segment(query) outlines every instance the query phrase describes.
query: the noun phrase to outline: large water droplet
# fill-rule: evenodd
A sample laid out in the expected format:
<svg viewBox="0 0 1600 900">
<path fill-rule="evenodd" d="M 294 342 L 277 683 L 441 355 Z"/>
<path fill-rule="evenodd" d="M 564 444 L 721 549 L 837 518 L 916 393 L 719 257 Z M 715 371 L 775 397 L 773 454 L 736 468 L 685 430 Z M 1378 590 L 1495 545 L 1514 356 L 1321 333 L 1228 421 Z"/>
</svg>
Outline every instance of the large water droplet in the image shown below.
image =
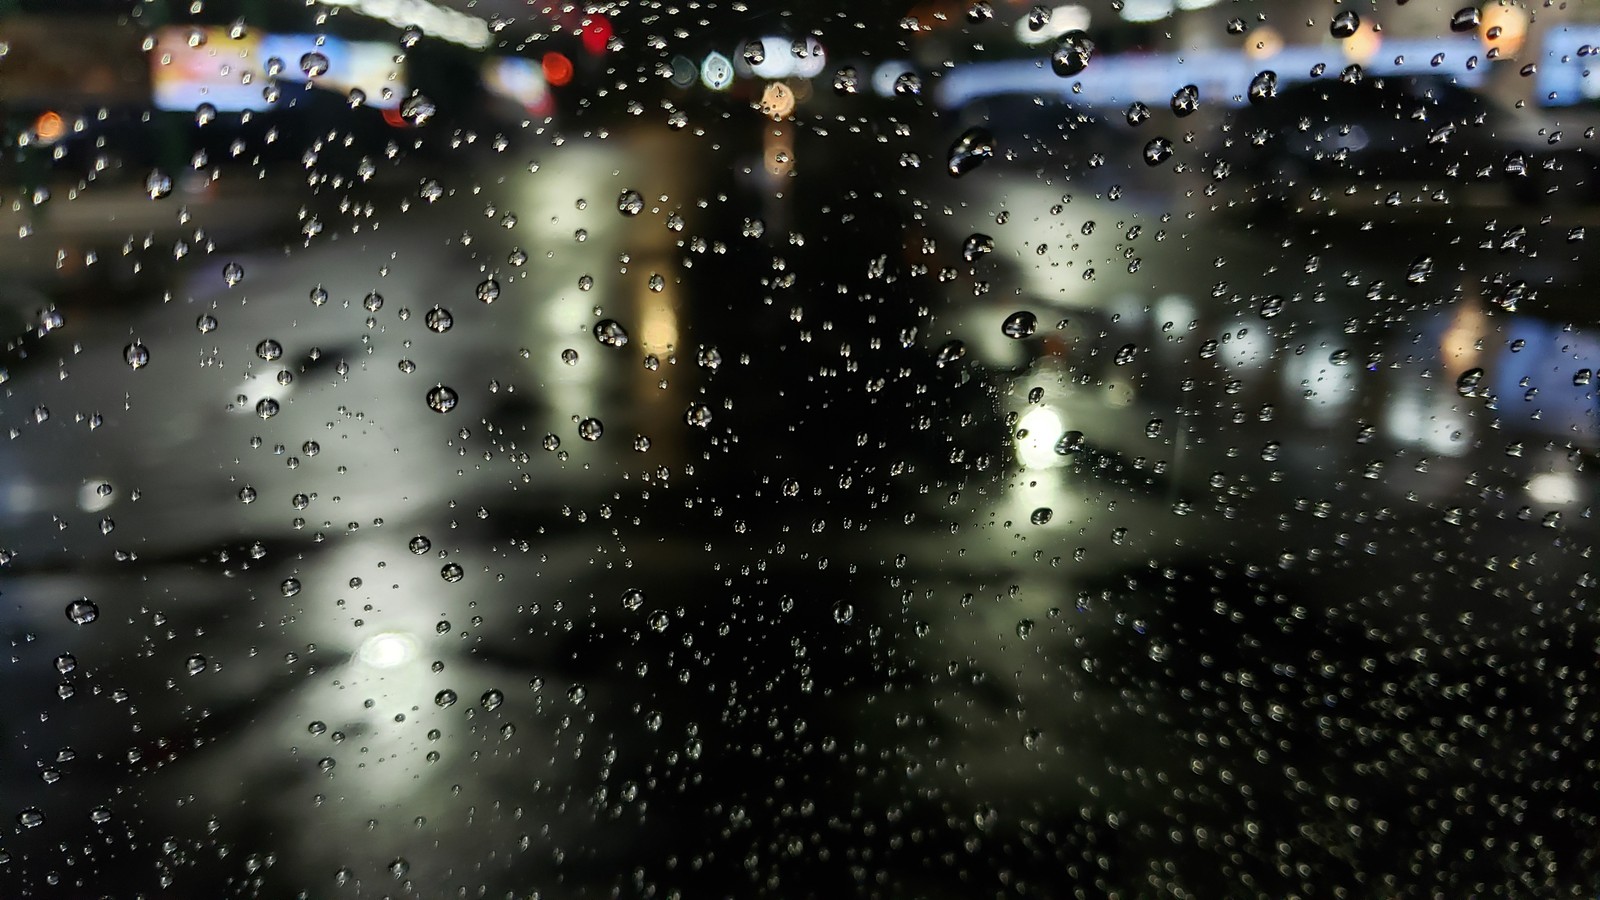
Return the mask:
<svg viewBox="0 0 1600 900">
<path fill-rule="evenodd" d="M 1179 88 L 1172 94 L 1169 105 L 1174 114 L 1180 117 L 1187 117 L 1193 113 L 1199 108 L 1200 102 L 1199 87 L 1193 84 L 1188 84 Z"/>
<path fill-rule="evenodd" d="M 149 363 L 150 355 L 148 348 L 143 343 L 136 341 L 124 347 L 124 358 L 126 363 L 135 370 L 142 368 Z"/>
<path fill-rule="evenodd" d="M 987 129 L 975 126 L 966 130 L 950 148 L 948 156 L 948 170 L 951 176 L 958 177 L 966 174 L 976 168 L 994 155 L 994 140 L 992 135 Z"/>
<path fill-rule="evenodd" d="M 630 217 L 639 215 L 644 210 L 644 200 L 639 192 L 631 189 L 622 192 L 619 196 L 617 203 L 617 208 L 622 214 Z"/>
<path fill-rule="evenodd" d="M 1485 374 L 1484 368 L 1475 367 L 1465 371 L 1459 376 L 1456 384 L 1458 393 L 1462 396 L 1467 397 L 1478 396 L 1479 388 Z"/>
<path fill-rule="evenodd" d="M 953 364 L 965 356 L 966 349 L 964 343 L 959 340 L 951 340 L 942 345 L 937 351 L 935 361 L 940 368 Z"/>
<path fill-rule="evenodd" d="M 593 333 L 597 341 L 602 345 L 619 348 L 626 346 L 629 341 L 629 336 L 625 328 L 617 321 L 610 319 L 603 319 L 594 326 Z"/>
<path fill-rule="evenodd" d="M 1057 40 L 1051 53 L 1051 66 L 1054 73 L 1062 78 L 1076 76 L 1088 67 L 1096 47 L 1088 34 L 1080 30 L 1071 30 L 1061 35 Z"/>
<path fill-rule="evenodd" d="M 1346 9 L 1341 11 L 1334 16 L 1330 23 L 1330 34 L 1337 39 L 1344 39 L 1353 36 L 1360 27 L 1361 21 L 1359 15 L 1353 10 Z"/>
<path fill-rule="evenodd" d="M 603 423 L 598 418 L 583 418 L 579 424 L 578 431 L 580 438 L 586 441 L 597 441 L 602 437 L 604 429 Z"/>
<path fill-rule="evenodd" d="M 74 623 L 81 626 L 94 622 L 100 616 L 97 604 L 87 598 L 80 598 L 69 603 L 65 609 L 66 616 Z"/>
<path fill-rule="evenodd" d="M 1449 25 L 1451 31 L 1459 33 L 1473 31 L 1479 28 L 1482 20 L 1478 6 L 1468 6 L 1460 9 L 1452 15 Z"/>
<path fill-rule="evenodd" d="M 1263 70 L 1255 75 L 1249 85 L 1247 93 L 1249 101 L 1253 104 L 1263 103 L 1277 96 L 1277 73 L 1272 70 Z"/>
<path fill-rule="evenodd" d="M 497 280 L 491 278 L 483 281 L 477 286 L 477 296 L 480 302 L 487 304 L 492 303 L 499 298 L 501 291 L 501 286 Z"/>
<path fill-rule="evenodd" d="M 1171 158 L 1173 151 L 1173 144 L 1168 138 L 1158 136 L 1150 140 L 1145 146 L 1143 152 L 1143 157 L 1146 164 L 1153 167 L 1162 163 Z"/>
<path fill-rule="evenodd" d="M 453 317 L 449 310 L 436 305 L 425 314 L 425 323 L 428 328 L 436 333 L 445 333 L 453 327 Z"/>
<path fill-rule="evenodd" d="M 244 276 L 244 271 L 242 266 L 235 262 L 231 262 L 224 265 L 222 272 L 225 283 L 230 287 L 235 286 L 243 280 Z"/>
<path fill-rule="evenodd" d="M 1037 317 L 1033 312 L 1023 310 L 1015 312 L 1008 316 L 1002 323 L 1002 332 L 1008 337 L 1014 339 L 1022 339 L 1032 336 L 1037 330 Z"/>
<path fill-rule="evenodd" d="M 995 242 L 991 236 L 981 233 L 975 233 L 968 236 L 963 242 L 962 253 L 963 259 L 968 262 L 973 262 L 979 258 L 993 252 L 995 248 Z"/>
<path fill-rule="evenodd" d="M 442 385 L 438 385 L 428 391 L 426 397 L 427 405 L 436 412 L 443 414 L 449 412 L 454 409 L 458 401 L 458 395 L 453 389 Z"/>
<path fill-rule="evenodd" d="M 317 77 L 327 72 L 329 67 L 329 60 L 322 52 L 312 51 L 302 55 L 300 59 L 300 67 L 302 72 L 309 77 Z"/>
<path fill-rule="evenodd" d="M 259 342 L 255 349 L 256 355 L 261 359 L 267 361 L 275 361 L 283 356 L 283 347 L 277 340 L 268 338 Z"/>
</svg>

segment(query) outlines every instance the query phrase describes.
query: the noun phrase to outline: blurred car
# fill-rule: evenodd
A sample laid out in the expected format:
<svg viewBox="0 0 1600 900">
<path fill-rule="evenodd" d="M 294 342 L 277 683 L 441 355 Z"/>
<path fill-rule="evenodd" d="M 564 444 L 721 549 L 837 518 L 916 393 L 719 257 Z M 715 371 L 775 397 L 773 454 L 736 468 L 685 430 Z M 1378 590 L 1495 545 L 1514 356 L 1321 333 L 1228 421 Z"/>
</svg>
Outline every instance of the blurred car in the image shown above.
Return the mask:
<svg viewBox="0 0 1600 900">
<path fill-rule="evenodd" d="M 1592 162 L 1577 151 L 1559 146 L 1559 127 L 1534 111 L 1509 107 L 1442 76 L 1404 76 L 1319 79 L 1286 87 L 1275 96 L 1237 111 L 1216 155 L 1257 185 L 1268 199 L 1285 200 L 1293 189 L 1305 185 L 1346 185 L 1372 180 L 1426 181 L 1444 185 L 1477 182 L 1503 182 L 1518 202 L 1535 203 L 1553 195 L 1572 202 L 1599 197 Z"/>
</svg>

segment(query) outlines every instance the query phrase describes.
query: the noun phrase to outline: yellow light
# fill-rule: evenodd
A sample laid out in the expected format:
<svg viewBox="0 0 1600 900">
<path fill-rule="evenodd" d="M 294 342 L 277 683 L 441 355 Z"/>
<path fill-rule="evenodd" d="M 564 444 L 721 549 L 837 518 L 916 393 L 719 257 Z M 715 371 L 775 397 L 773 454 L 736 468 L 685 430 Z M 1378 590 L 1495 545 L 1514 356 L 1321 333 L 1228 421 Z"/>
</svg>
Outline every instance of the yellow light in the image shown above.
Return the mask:
<svg viewBox="0 0 1600 900">
<path fill-rule="evenodd" d="M 1369 22 L 1363 21 L 1356 32 L 1341 42 L 1342 50 L 1347 61 L 1360 64 L 1366 64 L 1376 57 L 1382 45 L 1382 34 Z"/>
<path fill-rule="evenodd" d="M 1251 32 L 1245 43 L 1245 54 L 1252 59 L 1265 59 L 1273 56 L 1280 52 L 1285 44 L 1280 32 L 1269 26 L 1264 26 Z"/>
<path fill-rule="evenodd" d="M 760 101 L 760 108 L 762 113 L 776 119 L 788 118 L 794 111 L 796 102 L 794 93 L 786 84 L 779 82 L 772 82 L 767 85 Z"/>
<path fill-rule="evenodd" d="M 38 117 L 33 126 L 33 130 L 39 143 L 45 145 L 50 144 L 60 139 L 65 133 L 65 123 L 60 115 L 52 111 L 48 111 Z"/>
</svg>

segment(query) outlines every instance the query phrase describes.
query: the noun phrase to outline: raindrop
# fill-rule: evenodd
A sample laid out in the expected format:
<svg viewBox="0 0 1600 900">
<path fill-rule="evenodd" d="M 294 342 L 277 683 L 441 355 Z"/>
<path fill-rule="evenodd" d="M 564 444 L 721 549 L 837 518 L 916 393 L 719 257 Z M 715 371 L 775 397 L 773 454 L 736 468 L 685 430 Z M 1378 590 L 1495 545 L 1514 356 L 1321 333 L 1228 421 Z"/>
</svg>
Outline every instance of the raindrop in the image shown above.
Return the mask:
<svg viewBox="0 0 1600 900">
<path fill-rule="evenodd" d="M 1418 257 L 1409 264 L 1406 276 L 1407 282 L 1413 284 L 1423 284 L 1428 280 L 1432 273 L 1434 261 L 1431 256 L 1424 255 Z"/>
<path fill-rule="evenodd" d="M 593 333 L 597 341 L 603 345 L 618 348 L 626 346 L 629 341 L 629 336 L 625 328 L 615 320 L 609 319 L 603 319 L 594 325 Z"/>
<path fill-rule="evenodd" d="M 203 102 L 196 107 L 195 114 L 196 125 L 203 126 L 207 125 L 216 119 L 218 112 L 217 108 L 212 104 L 207 102 Z"/>
<path fill-rule="evenodd" d="M 1051 21 L 1051 8 L 1041 5 L 1035 5 L 1030 10 L 1027 17 L 1027 26 L 1030 31 L 1036 32 L 1041 30 Z"/>
<path fill-rule="evenodd" d="M 975 233 L 970 235 L 964 240 L 962 248 L 962 256 L 964 260 L 970 263 L 975 261 L 979 258 L 993 252 L 995 248 L 994 239 L 989 235 L 981 233 Z"/>
<path fill-rule="evenodd" d="M 480 707 L 487 711 L 493 711 L 503 704 L 505 698 L 503 693 L 496 689 L 491 688 L 483 693 L 480 698 Z"/>
<path fill-rule="evenodd" d="M 1114 357 L 1114 363 L 1117 365 L 1127 365 L 1133 362 L 1136 357 L 1138 350 L 1136 344 L 1126 344 L 1119 348 Z"/>
<path fill-rule="evenodd" d="M 563 362 L 569 366 L 576 365 L 579 361 L 580 357 L 578 352 L 574 349 L 570 348 L 562 349 L 560 356 Z"/>
<path fill-rule="evenodd" d="M 849 95 L 857 93 L 859 89 L 859 74 L 855 68 L 847 66 L 839 69 L 835 74 L 833 83 L 834 91 L 840 95 Z"/>
<path fill-rule="evenodd" d="M 1022 619 L 1017 623 L 1015 631 L 1018 637 L 1025 640 L 1030 638 L 1034 625 L 1033 619 Z"/>
<path fill-rule="evenodd" d="M 617 202 L 617 208 L 622 214 L 630 217 L 639 215 L 644 207 L 644 202 L 640 193 L 632 189 L 621 192 Z"/>
<path fill-rule="evenodd" d="M 1473 31 L 1479 28 L 1481 24 L 1480 10 L 1475 6 L 1460 9 L 1452 15 L 1449 25 L 1451 31 L 1459 33 Z"/>
<path fill-rule="evenodd" d="M 427 553 L 431 548 L 431 542 L 429 538 L 423 535 L 417 535 L 410 539 L 408 546 L 410 552 L 416 555 L 422 555 Z"/>
<path fill-rule="evenodd" d="M 223 268 L 222 273 L 225 283 L 230 287 L 235 286 L 243 280 L 244 276 L 244 271 L 241 265 L 235 262 L 229 262 Z"/>
<path fill-rule="evenodd" d="M 1479 367 L 1474 367 L 1463 372 L 1458 378 L 1456 384 L 1458 394 L 1464 397 L 1473 397 L 1478 395 L 1480 385 L 1485 375 L 1485 370 Z"/>
<path fill-rule="evenodd" d="M 1051 68 L 1058 77 L 1073 77 L 1085 70 L 1089 64 L 1095 49 L 1094 43 L 1084 31 L 1072 30 L 1065 33 L 1058 38 L 1051 55 Z"/>
<path fill-rule="evenodd" d="M 300 67 L 303 73 L 310 77 L 317 77 L 327 72 L 329 67 L 329 59 L 323 54 L 316 51 L 304 53 L 300 59 Z"/>
<path fill-rule="evenodd" d="M 630 611 L 636 611 L 641 608 L 645 600 L 645 595 L 643 591 L 636 588 L 624 592 L 621 599 L 624 608 Z"/>
<path fill-rule="evenodd" d="M 580 438 L 586 441 L 597 441 L 602 437 L 604 428 L 600 419 L 590 417 L 582 419 L 579 424 L 578 431 Z"/>
<path fill-rule="evenodd" d="M 448 583 L 455 583 L 460 581 L 464 576 L 464 570 L 459 564 L 453 563 L 447 563 L 440 570 L 441 577 Z"/>
<path fill-rule="evenodd" d="M 1573 385 L 1581 387 L 1589 385 L 1593 377 L 1592 369 L 1584 368 L 1576 371 L 1572 380 Z"/>
<path fill-rule="evenodd" d="M 388 869 L 396 880 L 403 878 L 410 872 L 410 865 L 408 861 L 402 857 L 398 857 L 389 863 Z"/>
<path fill-rule="evenodd" d="M 124 358 L 127 365 L 136 370 L 144 367 L 149 363 L 150 355 L 148 348 L 143 343 L 136 341 L 124 347 Z"/>
<path fill-rule="evenodd" d="M 443 414 L 451 411 L 457 405 L 458 395 L 453 389 L 442 385 L 438 385 L 428 391 L 426 395 L 427 405 L 436 412 Z"/>
<path fill-rule="evenodd" d="M 501 291 L 501 286 L 497 280 L 491 278 L 480 282 L 477 288 L 477 297 L 480 302 L 487 304 L 492 303 L 499 298 Z"/>
<path fill-rule="evenodd" d="M 700 403 L 694 403 L 689 406 L 685 413 L 684 418 L 686 424 L 701 428 L 707 428 L 711 424 L 713 416 L 712 412 L 706 404 Z"/>
<path fill-rule="evenodd" d="M 290 577 L 283 580 L 280 584 L 280 592 L 285 597 L 291 597 L 296 595 L 302 590 L 302 584 L 298 579 Z"/>
<path fill-rule="evenodd" d="M 949 149 L 947 169 L 950 175 L 954 177 L 965 175 L 994 155 L 994 140 L 992 135 L 987 129 L 975 126 L 966 130 Z"/>
<path fill-rule="evenodd" d="M 447 708 L 455 704 L 458 698 L 456 692 L 450 689 L 445 689 L 438 692 L 434 699 L 435 704 L 441 708 Z"/>
<path fill-rule="evenodd" d="M 173 189 L 173 182 L 170 176 L 158 170 L 150 173 L 145 182 L 145 190 L 150 199 L 160 199 L 170 195 Z"/>
<path fill-rule="evenodd" d="M 366 310 L 370 312 L 375 312 L 381 309 L 384 304 L 384 297 L 376 291 L 371 291 L 363 298 L 363 305 Z"/>
<path fill-rule="evenodd" d="M 1034 525 L 1042 526 L 1048 524 L 1051 520 L 1053 516 L 1053 510 L 1048 507 L 1040 507 L 1033 510 L 1030 515 L 1030 522 Z"/>
<path fill-rule="evenodd" d="M 19 825 L 25 828 L 33 828 L 43 824 L 45 817 L 42 811 L 36 808 L 30 807 L 18 813 L 16 819 Z"/>
<path fill-rule="evenodd" d="M 78 625 L 86 625 L 95 621 L 99 614 L 98 606 L 92 601 L 87 598 L 80 598 L 69 603 L 65 608 L 65 612 L 70 621 Z"/>
<path fill-rule="evenodd" d="M 1361 23 L 1359 15 L 1355 11 L 1346 9 L 1336 14 L 1330 22 L 1330 34 L 1337 39 L 1344 39 L 1353 36 L 1359 28 Z"/>
<path fill-rule="evenodd" d="M 405 121 L 414 126 L 419 126 L 424 124 L 437 112 L 437 108 L 432 101 L 420 94 L 413 94 L 404 101 L 400 108 L 400 115 Z"/>
<path fill-rule="evenodd" d="M 572 686 L 567 692 L 567 699 L 574 704 L 581 704 L 586 700 L 587 694 L 586 688 L 580 684 Z"/>
<path fill-rule="evenodd" d="M 280 410 L 280 405 L 274 398 L 263 398 L 256 404 L 255 411 L 257 416 L 263 419 L 269 419 L 277 415 Z"/>
<path fill-rule="evenodd" d="M 202 655 L 196 654 L 188 657 L 185 662 L 185 670 L 190 677 L 195 676 L 204 672 L 207 665 L 207 659 Z"/>
<path fill-rule="evenodd" d="M 853 620 L 855 611 L 853 606 L 850 602 L 841 600 L 836 602 L 833 606 L 832 611 L 833 617 L 836 622 L 840 624 L 847 624 Z"/>
<path fill-rule="evenodd" d="M 1054 448 L 1055 453 L 1059 455 L 1067 455 L 1081 451 L 1084 447 L 1085 437 L 1081 431 L 1071 430 L 1064 433 L 1057 442 Z"/>
<path fill-rule="evenodd" d="M 1172 95 L 1169 104 L 1172 111 L 1177 117 L 1187 117 L 1198 109 L 1200 102 L 1198 85 L 1188 84 L 1176 90 Z"/>
<path fill-rule="evenodd" d="M 261 359 L 267 361 L 274 361 L 282 357 L 283 353 L 283 348 L 279 342 L 271 338 L 260 341 L 255 349 L 256 355 Z"/>
<path fill-rule="evenodd" d="M 1143 152 L 1144 161 L 1150 166 L 1157 166 L 1169 159 L 1173 152 L 1173 146 L 1171 141 L 1164 137 L 1157 137 L 1150 140 L 1145 146 Z"/>
<path fill-rule="evenodd" d="M 425 323 L 428 328 L 436 333 L 445 333 L 453 327 L 453 317 L 447 309 L 439 306 L 435 306 L 425 314 Z"/>
<path fill-rule="evenodd" d="M 752 67 L 762 65 L 766 58 L 763 40 L 754 39 L 747 42 L 744 47 L 742 53 L 745 62 Z"/>
<path fill-rule="evenodd" d="M 951 340 L 940 347 L 937 352 L 935 362 L 940 368 L 955 363 L 965 356 L 966 350 L 964 343 L 958 340 Z"/>
<path fill-rule="evenodd" d="M 319 284 L 309 292 L 309 298 L 311 303 L 315 306 L 320 306 L 325 305 L 328 300 L 329 296 L 328 292 Z"/>
<path fill-rule="evenodd" d="M 197 317 L 196 326 L 201 333 L 209 333 L 216 330 L 219 324 L 216 318 L 208 314 Z"/>
<path fill-rule="evenodd" d="M 1125 116 L 1127 123 L 1131 126 L 1137 126 L 1148 120 L 1151 116 L 1151 112 L 1148 106 L 1142 102 L 1135 101 L 1130 103 L 1125 112 Z"/>
<path fill-rule="evenodd" d="M 1277 96 L 1277 74 L 1272 70 L 1263 70 L 1254 76 L 1249 85 L 1247 93 L 1249 101 L 1253 104 L 1263 103 Z"/>
<path fill-rule="evenodd" d="M 649 615 L 648 622 L 650 628 L 657 633 L 664 633 L 668 628 L 670 624 L 669 616 L 663 611 L 658 610 Z"/>
<path fill-rule="evenodd" d="M 1008 337 L 1014 339 L 1022 339 L 1032 336 L 1037 330 L 1037 318 L 1035 314 L 1026 310 L 1014 312 L 1002 322 L 1001 330 Z"/>
<path fill-rule="evenodd" d="M 1262 299 L 1259 314 L 1262 318 L 1267 319 L 1275 318 L 1282 313 L 1285 307 L 1285 299 L 1280 295 L 1270 295 Z"/>
</svg>

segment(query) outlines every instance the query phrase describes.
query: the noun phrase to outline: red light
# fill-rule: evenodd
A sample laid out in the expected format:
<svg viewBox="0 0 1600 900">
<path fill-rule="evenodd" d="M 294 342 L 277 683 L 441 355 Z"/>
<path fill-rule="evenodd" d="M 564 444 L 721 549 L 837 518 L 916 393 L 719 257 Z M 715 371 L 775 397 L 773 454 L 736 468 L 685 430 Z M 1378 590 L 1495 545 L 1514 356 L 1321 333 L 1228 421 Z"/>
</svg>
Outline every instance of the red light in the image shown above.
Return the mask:
<svg viewBox="0 0 1600 900">
<path fill-rule="evenodd" d="M 392 127 L 399 128 L 407 127 L 407 123 L 397 108 L 386 108 L 382 110 L 382 117 L 385 122 Z"/>
<path fill-rule="evenodd" d="M 613 33 L 612 25 L 605 16 L 595 15 L 583 27 L 581 31 L 581 42 L 588 53 L 598 55 L 605 51 Z"/>
<path fill-rule="evenodd" d="M 558 87 L 567 85 L 571 82 L 573 75 L 573 64 L 565 55 L 559 52 L 549 52 L 542 57 L 541 65 L 545 79 L 550 85 Z"/>
</svg>

